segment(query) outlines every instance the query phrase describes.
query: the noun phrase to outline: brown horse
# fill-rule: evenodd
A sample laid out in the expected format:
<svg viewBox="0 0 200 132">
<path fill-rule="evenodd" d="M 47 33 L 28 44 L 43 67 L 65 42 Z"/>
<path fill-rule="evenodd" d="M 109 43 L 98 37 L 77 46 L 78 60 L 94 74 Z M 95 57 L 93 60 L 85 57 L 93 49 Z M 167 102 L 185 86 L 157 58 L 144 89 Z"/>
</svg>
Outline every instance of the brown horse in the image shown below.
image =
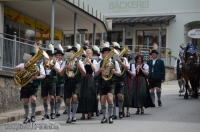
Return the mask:
<svg viewBox="0 0 200 132">
<path fill-rule="evenodd" d="M 186 84 L 185 85 L 186 90 L 185 92 L 184 99 L 188 99 L 188 89 L 189 87 L 188 82 L 189 80 L 192 87 L 193 91 L 193 93 L 192 97 L 197 98 L 198 98 L 198 86 L 199 88 L 200 69 L 199 63 L 197 63 L 196 58 L 196 51 L 195 53 L 193 52 L 187 52 L 187 50 L 185 50 L 185 58 L 183 62 L 182 67 L 183 76 L 185 80 Z"/>
</svg>

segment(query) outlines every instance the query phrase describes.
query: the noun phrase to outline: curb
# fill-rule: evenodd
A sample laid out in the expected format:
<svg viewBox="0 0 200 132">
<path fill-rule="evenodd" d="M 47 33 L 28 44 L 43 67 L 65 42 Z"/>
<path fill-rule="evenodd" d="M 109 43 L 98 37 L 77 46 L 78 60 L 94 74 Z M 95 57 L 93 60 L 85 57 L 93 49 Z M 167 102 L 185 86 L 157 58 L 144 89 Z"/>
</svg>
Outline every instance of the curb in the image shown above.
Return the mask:
<svg viewBox="0 0 200 132">
<path fill-rule="evenodd" d="M 20 120 L 25 118 L 25 114 L 20 114 L 18 115 L 9 117 L 2 119 L 0 119 L 0 124 L 2 124 L 6 123 Z M 44 110 L 39 110 L 35 112 L 35 116 L 41 115 L 45 113 Z M 64 110 L 65 108 L 65 106 L 61 106 L 60 109 L 60 110 Z M 47 110 L 50 111 L 50 109 Z"/>
</svg>

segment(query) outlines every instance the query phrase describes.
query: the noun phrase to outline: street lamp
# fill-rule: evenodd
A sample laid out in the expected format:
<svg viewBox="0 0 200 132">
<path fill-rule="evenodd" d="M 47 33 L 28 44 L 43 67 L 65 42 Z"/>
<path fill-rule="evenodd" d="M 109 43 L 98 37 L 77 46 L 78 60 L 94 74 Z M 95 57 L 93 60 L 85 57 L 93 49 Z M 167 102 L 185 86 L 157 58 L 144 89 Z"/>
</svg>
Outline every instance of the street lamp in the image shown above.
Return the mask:
<svg viewBox="0 0 200 132">
<path fill-rule="evenodd" d="M 89 31 L 86 29 L 78 29 L 77 31 L 81 34 L 83 34 L 83 38 L 84 36 L 83 41 L 85 41 L 85 33 Z"/>
</svg>

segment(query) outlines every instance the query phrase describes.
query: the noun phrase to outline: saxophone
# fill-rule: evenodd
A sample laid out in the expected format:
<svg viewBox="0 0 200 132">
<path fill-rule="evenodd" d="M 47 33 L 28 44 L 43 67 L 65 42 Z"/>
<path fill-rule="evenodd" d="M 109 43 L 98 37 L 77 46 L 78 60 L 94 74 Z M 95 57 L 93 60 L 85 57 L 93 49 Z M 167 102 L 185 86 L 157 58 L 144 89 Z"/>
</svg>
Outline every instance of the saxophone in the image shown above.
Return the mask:
<svg viewBox="0 0 200 132">
<path fill-rule="evenodd" d="M 66 75 L 69 77 L 67 78 L 72 78 L 77 74 L 78 70 L 78 69 L 75 65 L 75 64 L 70 63 L 73 61 L 75 61 L 76 57 L 77 57 L 83 54 L 84 53 L 84 49 L 83 48 L 79 48 L 81 49 L 74 54 L 73 53 L 73 57 L 71 59 L 67 59 L 66 61 L 66 65 L 69 65 L 71 67 L 67 69 L 66 70 Z M 74 74 L 74 72 L 75 68 L 76 70 Z"/>
<path fill-rule="evenodd" d="M 125 46 L 121 52 L 120 51 L 119 58 L 122 58 L 124 54 L 125 54 L 129 51 L 130 51 L 129 47 L 127 46 Z M 122 76 L 123 74 L 125 71 L 125 70 L 124 68 L 121 74 Z M 122 69 L 121 65 L 120 64 L 120 69 Z"/>
<path fill-rule="evenodd" d="M 106 81 L 110 80 L 112 78 L 113 74 L 112 72 L 111 72 L 114 67 L 114 65 L 110 60 L 111 57 L 114 57 L 112 56 L 118 52 L 114 49 L 112 49 L 103 61 L 102 67 L 106 69 L 104 70 L 106 71 L 102 72 L 102 78 Z"/>
<path fill-rule="evenodd" d="M 25 71 L 21 71 L 17 72 L 14 76 L 14 81 L 15 85 L 20 86 L 18 87 L 23 87 L 28 84 L 28 83 L 32 81 L 32 76 L 37 76 L 39 72 L 39 69 L 35 64 L 37 61 L 42 59 L 43 57 L 48 58 L 50 57 L 48 55 L 40 46 L 39 49 L 37 53 L 26 63 L 24 67 L 25 69 Z"/>
</svg>

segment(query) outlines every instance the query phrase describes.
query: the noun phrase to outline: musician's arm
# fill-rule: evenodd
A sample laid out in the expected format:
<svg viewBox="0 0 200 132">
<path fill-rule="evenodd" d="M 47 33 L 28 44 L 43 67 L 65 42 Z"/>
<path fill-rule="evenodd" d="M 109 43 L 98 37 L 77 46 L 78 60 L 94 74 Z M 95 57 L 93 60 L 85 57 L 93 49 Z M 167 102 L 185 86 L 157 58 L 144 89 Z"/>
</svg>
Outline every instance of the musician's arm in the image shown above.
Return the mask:
<svg viewBox="0 0 200 132">
<path fill-rule="evenodd" d="M 64 76 L 64 75 L 66 71 L 65 63 L 66 65 L 65 61 L 61 66 L 61 71 L 59 72 L 60 76 Z"/>
<path fill-rule="evenodd" d="M 126 58 L 124 58 L 124 62 L 123 63 L 120 59 L 117 61 L 119 64 L 120 65 L 126 70 L 130 69 L 129 68 L 128 62 Z"/>
<path fill-rule="evenodd" d="M 78 64 L 79 66 L 78 67 L 82 75 L 82 76 L 86 76 L 86 71 L 84 67 L 84 65 L 82 61 L 79 61 Z"/>
<path fill-rule="evenodd" d="M 98 76 L 101 72 L 100 67 L 100 63 L 102 61 L 99 61 L 99 63 L 98 63 L 96 68 L 95 71 L 95 76 Z"/>
<path fill-rule="evenodd" d="M 60 73 L 61 69 L 60 71 L 60 67 L 58 63 L 56 62 L 54 66 L 53 67 L 54 70 L 58 73 Z"/>
<path fill-rule="evenodd" d="M 121 71 L 119 65 L 119 64 L 116 60 L 115 63 L 115 70 L 113 70 L 113 74 L 115 74 L 117 76 L 121 76 Z"/>
<path fill-rule="evenodd" d="M 21 71 L 21 69 L 24 69 L 24 63 L 22 63 L 20 64 L 14 68 L 14 71 L 17 72 Z"/>
<path fill-rule="evenodd" d="M 92 62 L 90 62 L 91 69 L 92 67 L 93 72 L 95 72 L 96 67 L 97 63 L 96 59 L 95 61 L 94 59 L 92 64 Z"/>
</svg>

